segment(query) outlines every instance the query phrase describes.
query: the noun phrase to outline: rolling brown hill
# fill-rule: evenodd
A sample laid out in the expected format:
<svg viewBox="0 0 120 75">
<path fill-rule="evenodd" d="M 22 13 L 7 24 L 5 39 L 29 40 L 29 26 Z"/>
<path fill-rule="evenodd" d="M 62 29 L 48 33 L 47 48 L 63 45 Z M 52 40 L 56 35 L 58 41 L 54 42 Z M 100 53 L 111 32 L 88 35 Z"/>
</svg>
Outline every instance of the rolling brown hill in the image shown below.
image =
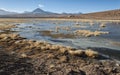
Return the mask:
<svg viewBox="0 0 120 75">
<path fill-rule="evenodd" d="M 107 19 L 116 20 L 120 20 L 120 9 L 116 9 L 118 10 L 112 10 L 108 11 L 98 12 L 93 13 L 83 14 L 79 16 L 77 16 L 78 18 L 91 19 Z"/>
</svg>

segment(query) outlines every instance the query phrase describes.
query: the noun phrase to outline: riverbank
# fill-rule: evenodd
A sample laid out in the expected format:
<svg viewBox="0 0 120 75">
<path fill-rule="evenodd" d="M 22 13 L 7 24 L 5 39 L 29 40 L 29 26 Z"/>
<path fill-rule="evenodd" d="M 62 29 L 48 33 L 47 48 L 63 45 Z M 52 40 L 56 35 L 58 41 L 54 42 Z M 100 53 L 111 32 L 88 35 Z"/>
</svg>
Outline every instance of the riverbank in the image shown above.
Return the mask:
<svg viewBox="0 0 120 75">
<path fill-rule="evenodd" d="M 3 31 L 0 35 L 0 75 L 19 75 L 17 74 L 26 75 L 66 75 L 119 75 L 120 73 L 120 63 L 117 62 L 117 61 L 107 58 L 106 58 L 98 53 L 98 52 L 91 50 L 86 50 L 76 49 L 59 45 L 55 45 L 48 43 L 44 41 L 29 40 L 23 37 L 22 37 L 18 34 L 8 33 L 4 33 L 4 30 L 1 31 Z M 5 30 L 10 30 L 13 26 L 10 25 L 10 27 L 8 24 L 7 28 L 5 27 L 4 26 Z M 18 20 L 16 23 L 22 22 Z"/>
<path fill-rule="evenodd" d="M 19 36 L 20 35 L 14 34 L 1 34 L 0 39 L 0 44 L 1 48 L 0 51 L 1 59 L 0 57 L 1 63 L 0 70 L 1 68 L 0 74 L 25 74 L 32 75 L 34 74 L 39 75 L 43 74 L 44 75 L 49 74 L 54 75 L 58 74 L 62 75 L 73 74 L 90 75 L 90 74 L 95 75 L 113 75 L 111 74 L 119 75 L 120 73 L 120 64 L 113 60 L 105 58 L 100 55 L 94 51 L 88 50 L 83 51 L 70 48 L 71 47 L 65 47 L 57 45 L 53 45 L 45 42 L 41 42 L 32 40 L 28 40 Z M 3 60 L 4 59 L 6 60 Z"/>
</svg>

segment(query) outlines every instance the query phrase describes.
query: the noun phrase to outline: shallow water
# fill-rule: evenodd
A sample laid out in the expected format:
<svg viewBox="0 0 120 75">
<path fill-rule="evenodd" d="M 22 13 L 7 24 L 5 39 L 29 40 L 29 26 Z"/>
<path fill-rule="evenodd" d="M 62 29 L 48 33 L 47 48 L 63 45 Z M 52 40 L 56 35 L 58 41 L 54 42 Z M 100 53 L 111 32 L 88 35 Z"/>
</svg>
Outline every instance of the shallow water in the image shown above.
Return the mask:
<svg viewBox="0 0 120 75">
<path fill-rule="evenodd" d="M 94 25 L 90 25 L 90 23 L 81 22 L 77 22 L 77 25 L 76 22 L 72 21 L 57 21 L 59 20 L 55 21 L 45 20 L 37 21 L 33 20 L 32 22 L 27 23 L 23 23 L 17 26 L 19 27 L 11 29 L 14 31 L 16 31 L 22 36 L 29 39 L 40 40 L 49 42 L 55 44 L 59 44 L 67 46 L 71 46 L 75 48 L 83 48 L 94 47 L 98 47 L 113 49 L 120 50 L 120 25 L 115 23 L 106 23 L 106 27 L 100 28 L 100 24 L 102 23 L 98 22 L 94 22 Z M 95 31 L 97 30 L 110 32 L 109 34 L 105 34 L 98 36 L 87 37 L 75 36 L 71 38 L 67 37 L 68 38 L 64 37 L 68 35 L 66 34 L 74 34 L 72 33 L 76 30 L 88 30 Z M 48 35 L 44 35 L 46 34 L 41 32 L 47 32 L 45 31 L 50 31 Z M 61 34 L 57 37 L 53 37 L 53 36 L 57 36 L 55 35 Z M 57 32 L 56 28 L 60 29 Z M 63 33 L 64 35 L 64 36 L 62 35 Z M 116 43 L 117 41 L 117 45 Z"/>
</svg>

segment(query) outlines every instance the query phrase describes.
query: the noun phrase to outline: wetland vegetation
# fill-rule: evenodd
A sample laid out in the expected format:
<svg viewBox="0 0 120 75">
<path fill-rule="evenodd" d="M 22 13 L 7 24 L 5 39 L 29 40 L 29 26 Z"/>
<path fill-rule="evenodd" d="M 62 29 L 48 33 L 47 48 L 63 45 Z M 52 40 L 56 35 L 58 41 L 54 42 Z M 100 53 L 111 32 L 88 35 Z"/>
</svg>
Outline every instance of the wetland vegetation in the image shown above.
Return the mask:
<svg viewBox="0 0 120 75">
<path fill-rule="evenodd" d="M 103 46 L 106 48 L 113 48 L 118 47 L 119 50 L 119 39 L 114 41 L 114 37 L 109 39 L 110 40 L 106 40 L 104 39 L 108 36 L 105 35 L 113 36 L 111 34 L 117 33 L 116 34 L 118 37 L 119 35 L 117 31 L 113 33 L 108 29 L 110 24 L 112 24 L 111 26 L 114 24 L 118 25 L 119 23 L 117 24 L 113 21 L 106 21 L 106 25 L 98 31 L 98 30 L 101 26 L 101 23 L 105 21 L 103 21 L 85 20 L 67 19 L 69 20 L 59 19 L 29 19 L 0 19 L 0 49 L 0 75 L 7 75 L 11 74 L 18 75 L 18 74 L 25 75 L 57 75 L 55 74 L 62 75 L 119 75 L 120 73 L 120 64 L 119 59 L 115 60 L 114 56 L 119 58 L 119 55 L 111 55 L 110 57 L 109 52 L 104 53 L 104 48 L 102 53 L 102 48 L 100 51 L 95 49 L 96 46 L 97 47 L 102 46 L 107 43 L 108 45 Z M 93 43 L 92 47 L 93 46 L 95 48 L 91 48 L 89 47 L 91 46 L 86 44 L 90 44 Z M 78 33 L 77 32 L 77 36 L 74 32 L 77 31 L 83 31 Z M 91 37 L 86 37 L 89 33 Z M 116 50 L 112 50 L 110 51 L 116 52 Z M 85 46 L 84 48 L 82 45 L 83 43 Z M 118 50 L 117 51 L 118 54 L 120 51 Z M 57 33 L 56 30 L 56 25 L 57 27 Z M 91 26 L 91 21 L 93 22 Z M 79 27 L 76 27 L 76 23 L 77 25 Z M 95 39 L 98 38 L 100 39 Z M 72 42 L 70 41 L 73 40 Z M 99 43 L 100 40 L 101 42 Z"/>
</svg>

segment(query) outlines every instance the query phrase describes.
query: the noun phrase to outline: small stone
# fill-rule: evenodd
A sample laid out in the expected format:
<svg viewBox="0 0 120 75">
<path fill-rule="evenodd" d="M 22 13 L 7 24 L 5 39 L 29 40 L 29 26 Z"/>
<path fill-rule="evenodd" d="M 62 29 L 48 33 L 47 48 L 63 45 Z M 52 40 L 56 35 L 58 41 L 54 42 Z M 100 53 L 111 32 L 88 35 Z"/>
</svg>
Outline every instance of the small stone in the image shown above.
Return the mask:
<svg viewBox="0 0 120 75">
<path fill-rule="evenodd" d="M 117 63 L 116 66 L 120 66 L 120 64 Z"/>
<path fill-rule="evenodd" d="M 13 51 L 9 54 L 15 54 L 15 52 Z"/>
<path fill-rule="evenodd" d="M 54 68 L 55 66 L 56 65 L 52 64 L 48 67 L 50 68 Z"/>
<path fill-rule="evenodd" d="M 28 56 L 24 53 L 22 53 L 21 56 L 22 57 L 24 58 Z"/>
</svg>

